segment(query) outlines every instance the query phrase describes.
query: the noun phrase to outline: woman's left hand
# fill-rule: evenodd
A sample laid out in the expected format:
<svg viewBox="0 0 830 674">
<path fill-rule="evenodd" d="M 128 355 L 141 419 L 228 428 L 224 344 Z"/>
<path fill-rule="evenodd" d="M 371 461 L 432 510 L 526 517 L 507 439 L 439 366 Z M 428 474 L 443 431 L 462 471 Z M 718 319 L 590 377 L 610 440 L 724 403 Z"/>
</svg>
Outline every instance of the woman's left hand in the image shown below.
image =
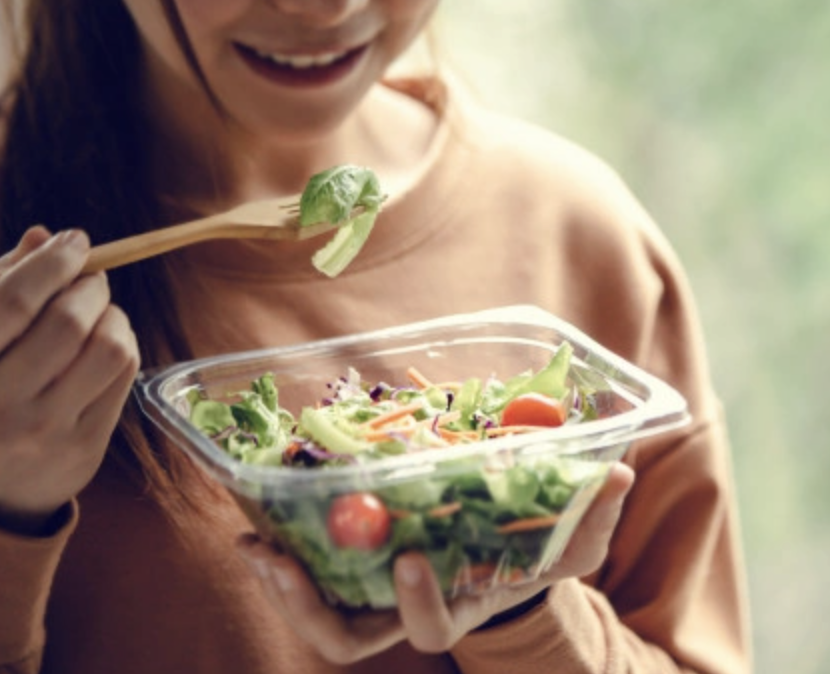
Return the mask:
<svg viewBox="0 0 830 674">
<path fill-rule="evenodd" d="M 346 665 L 364 659 L 387 649 L 400 641 L 408 640 L 415 649 L 425 652 L 436 653 L 447 651 L 465 635 L 498 614 L 527 600 L 560 580 L 587 575 L 599 567 L 606 555 L 611 536 L 619 518 L 624 499 L 634 480 L 634 472 L 625 464 L 615 464 L 609 478 L 583 519 L 558 563 L 534 582 L 513 586 L 507 586 L 484 594 L 463 596 L 448 602 L 444 598 L 427 559 L 419 553 L 406 553 L 397 558 L 394 570 L 398 609 L 347 615 L 326 604 L 300 566 L 290 558 L 277 552 L 269 545 L 253 536 L 244 536 L 238 548 L 261 580 L 267 597 L 289 625 L 299 625 L 298 637 L 309 640 L 329 662 Z"/>
</svg>

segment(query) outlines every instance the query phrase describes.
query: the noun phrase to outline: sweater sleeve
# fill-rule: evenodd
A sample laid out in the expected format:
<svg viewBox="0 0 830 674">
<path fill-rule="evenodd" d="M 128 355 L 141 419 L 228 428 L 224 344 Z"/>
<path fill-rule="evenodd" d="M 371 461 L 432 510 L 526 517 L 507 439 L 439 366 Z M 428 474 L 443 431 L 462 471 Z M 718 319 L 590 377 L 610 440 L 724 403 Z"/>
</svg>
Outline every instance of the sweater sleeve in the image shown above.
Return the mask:
<svg viewBox="0 0 830 674">
<path fill-rule="evenodd" d="M 625 651 L 627 641 L 636 650 L 638 638 L 621 624 L 613 608 L 601 593 L 571 578 L 559 583 L 549 591 L 546 603 L 517 619 L 493 629 L 474 632 L 461 641 L 452 653 L 464 674 L 500 674 L 506 671 L 516 671 L 516 663 L 521 663 L 521 674 L 549 673 L 554 670 L 557 674 L 584 673 L 608 674 L 635 671 L 658 671 L 664 674 L 679 671 L 671 662 L 669 656 L 656 648 L 640 643 L 641 652 L 634 661 Z"/>
<path fill-rule="evenodd" d="M 709 427 L 694 431 L 680 446 L 673 447 L 664 462 L 646 481 L 678 486 L 651 492 L 647 511 L 639 512 L 637 503 L 625 514 L 607 562 L 595 578 L 560 582 L 549 591 L 546 603 L 517 619 L 467 636 L 453 649 L 453 656 L 464 674 L 485 674 L 515 671 L 530 674 L 555 671 L 559 674 L 621 674 L 634 671 L 670 673 L 745 674 L 749 669 L 741 575 L 736 573 L 735 522 L 726 497 L 719 497 L 712 487 L 712 477 L 707 468 L 694 469 L 701 447 L 715 440 L 718 431 Z"/>
<path fill-rule="evenodd" d="M 692 420 L 687 427 L 633 443 L 624 459 L 637 474 L 602 567 L 589 577 L 561 582 L 550 590 L 546 602 L 515 620 L 467 635 L 451 651 L 463 674 L 486 674 L 507 671 L 528 674 L 554 671 L 558 674 L 621 674 L 631 672 L 715 674 L 745 674 L 752 669 L 747 590 L 728 436 L 720 403 L 711 380 L 704 338 L 690 287 L 679 261 L 658 229 L 615 177 L 591 175 L 585 183 L 596 188 L 580 193 L 575 226 L 557 229 L 557 246 L 569 253 L 559 261 L 566 279 L 597 278 L 603 283 L 570 283 L 569 292 L 553 310 L 626 359 L 675 387 L 686 398 Z"/>
<path fill-rule="evenodd" d="M 54 575 L 66 544 L 77 523 L 78 513 L 77 505 L 73 502 L 69 507 L 66 519 L 60 528 L 50 536 L 40 538 L 20 536 L 0 529 L 0 674 L 35 674 L 39 671 L 45 640 L 45 614 Z"/>
</svg>

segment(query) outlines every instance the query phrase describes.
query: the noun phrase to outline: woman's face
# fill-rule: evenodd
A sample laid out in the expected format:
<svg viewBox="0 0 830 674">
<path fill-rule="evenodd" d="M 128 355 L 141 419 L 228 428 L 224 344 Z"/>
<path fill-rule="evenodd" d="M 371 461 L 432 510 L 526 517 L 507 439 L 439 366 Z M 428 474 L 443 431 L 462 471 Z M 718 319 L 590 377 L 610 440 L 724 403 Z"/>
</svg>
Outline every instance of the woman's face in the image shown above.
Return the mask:
<svg viewBox="0 0 830 674">
<path fill-rule="evenodd" d="M 352 112 L 369 88 L 382 77 L 389 65 L 411 44 L 431 15 L 439 0 L 175 0 L 183 27 L 210 88 L 225 112 L 244 128 L 253 133 L 279 134 L 288 138 L 315 138 L 332 130 Z M 123 0 L 142 35 L 152 90 L 186 114 L 189 100 L 191 108 L 197 79 L 188 65 L 166 19 L 161 0 Z"/>
</svg>

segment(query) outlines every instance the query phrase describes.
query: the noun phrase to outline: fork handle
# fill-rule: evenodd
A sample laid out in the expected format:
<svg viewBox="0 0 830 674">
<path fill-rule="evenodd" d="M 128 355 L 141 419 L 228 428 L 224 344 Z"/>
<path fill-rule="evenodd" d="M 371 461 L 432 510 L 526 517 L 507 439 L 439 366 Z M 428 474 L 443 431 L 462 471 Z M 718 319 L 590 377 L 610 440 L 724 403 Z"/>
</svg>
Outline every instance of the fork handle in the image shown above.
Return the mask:
<svg viewBox="0 0 830 674">
<path fill-rule="evenodd" d="M 191 244 L 222 236 L 225 223 L 213 216 L 142 233 L 95 246 L 91 250 L 86 264 L 82 273 L 90 273 L 110 269 L 167 252 Z"/>
<path fill-rule="evenodd" d="M 90 273 L 110 269 L 167 252 L 195 243 L 218 238 L 255 238 L 298 241 L 318 236 L 337 228 L 346 221 L 336 224 L 324 222 L 300 226 L 298 214 L 291 212 L 283 213 L 280 220 L 272 219 L 267 225 L 262 222 L 239 222 L 238 208 L 228 212 L 154 230 L 99 245 L 93 247 L 82 273 Z M 365 207 L 356 207 L 349 216 L 353 218 L 365 212 Z"/>
</svg>

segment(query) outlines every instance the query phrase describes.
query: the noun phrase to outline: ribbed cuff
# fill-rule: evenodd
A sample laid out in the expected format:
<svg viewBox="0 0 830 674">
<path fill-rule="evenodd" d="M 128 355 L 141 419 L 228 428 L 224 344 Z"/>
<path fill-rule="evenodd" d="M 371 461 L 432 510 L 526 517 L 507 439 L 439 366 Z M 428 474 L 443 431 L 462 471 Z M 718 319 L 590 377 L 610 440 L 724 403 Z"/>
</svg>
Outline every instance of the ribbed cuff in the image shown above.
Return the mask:
<svg viewBox="0 0 830 674">
<path fill-rule="evenodd" d="M 502 674 L 509 671 L 520 671 L 524 674 L 548 674 L 554 668 L 557 673 L 567 674 L 605 671 L 607 648 L 602 624 L 590 595 L 595 592 L 574 578 L 557 583 L 548 593 L 546 601 L 511 620 L 503 622 L 488 629 L 475 631 L 464 637 L 450 652 L 464 674 Z"/>
<path fill-rule="evenodd" d="M 45 611 L 55 572 L 70 535 L 77 525 L 78 515 L 78 505 L 74 501 L 65 507 L 66 511 L 64 522 L 51 535 L 43 537 L 28 537 L 0 530 L 0 663 L 20 661 L 34 651 L 43 647 Z"/>
</svg>

